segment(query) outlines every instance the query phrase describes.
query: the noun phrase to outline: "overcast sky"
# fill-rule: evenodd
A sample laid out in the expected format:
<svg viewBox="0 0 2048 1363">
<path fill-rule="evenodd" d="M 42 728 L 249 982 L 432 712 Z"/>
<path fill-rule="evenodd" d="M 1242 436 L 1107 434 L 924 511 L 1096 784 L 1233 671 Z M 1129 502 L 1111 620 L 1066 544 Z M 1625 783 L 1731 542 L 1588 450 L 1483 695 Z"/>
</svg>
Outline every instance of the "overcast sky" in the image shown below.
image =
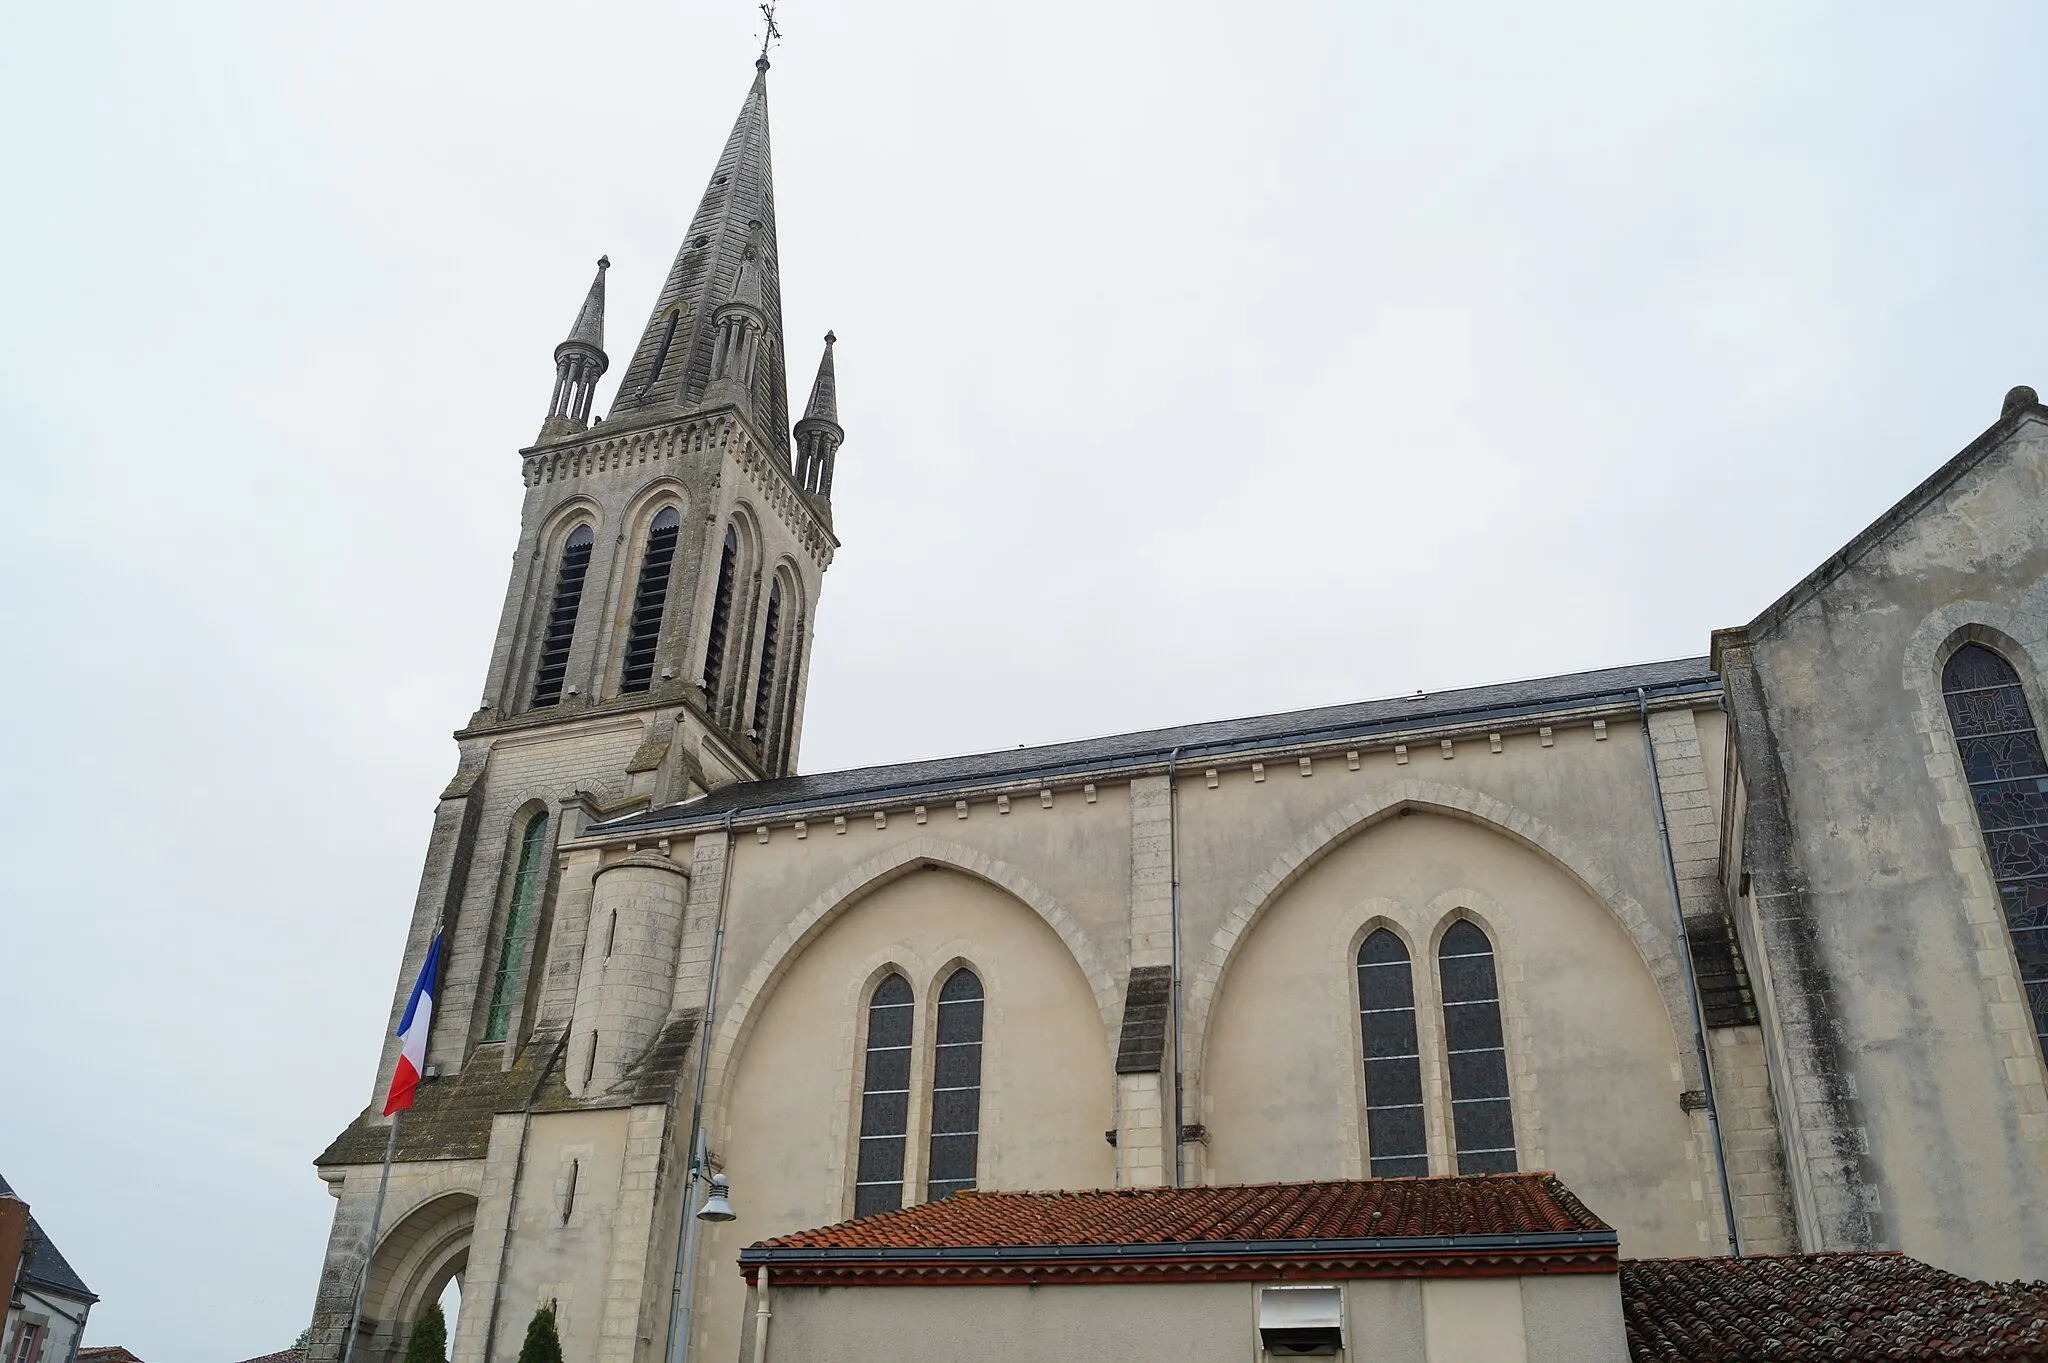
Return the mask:
<svg viewBox="0 0 2048 1363">
<path fill-rule="evenodd" d="M 1297 4 L 787 0 L 771 84 L 784 306 L 799 405 L 826 328 L 840 336 L 839 552 L 822 601 L 801 765 L 813 771 L 1705 652 L 1711 628 L 1744 622 L 1994 420 L 2009 385 L 2048 382 L 2040 274 L 2048 113 L 2030 5 Z M 310 1161 L 367 1100 L 433 806 L 481 688 L 520 505 L 517 451 L 537 434 L 562 339 L 600 252 L 610 253 L 612 390 L 748 84 L 758 17 L 748 3 L 0 3 L 0 435 L 5 505 L 0 814 L 0 1167 L 102 1298 L 87 1337 L 161 1363 L 224 1363 L 286 1346 L 308 1320 L 332 1205 Z"/>
</svg>

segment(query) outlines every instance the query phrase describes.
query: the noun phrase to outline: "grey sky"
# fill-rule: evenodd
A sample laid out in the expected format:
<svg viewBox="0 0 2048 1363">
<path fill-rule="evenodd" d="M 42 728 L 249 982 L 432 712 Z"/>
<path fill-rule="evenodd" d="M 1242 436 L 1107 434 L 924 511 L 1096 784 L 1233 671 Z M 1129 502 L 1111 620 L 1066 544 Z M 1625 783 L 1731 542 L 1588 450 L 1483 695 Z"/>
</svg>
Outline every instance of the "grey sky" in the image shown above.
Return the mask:
<svg viewBox="0 0 2048 1363">
<path fill-rule="evenodd" d="M 815 770 L 1703 652 L 1710 627 L 1745 621 L 1992 421 L 2008 385 L 2048 382 L 2039 270 L 2048 107 L 2026 5 L 1144 4 L 787 0 L 771 86 L 787 339 L 799 403 L 826 327 L 837 328 L 844 447 L 835 492 L 842 548 L 823 597 L 802 762 Z M 600 252 L 610 252 L 612 388 L 748 83 L 756 16 L 748 3 L 26 4 L 0 7 L 0 451 L 5 461 L 0 1033 L 9 1043 L 0 1164 L 103 1301 L 88 1336 L 160 1363 L 221 1363 L 285 1346 L 307 1320 L 331 1205 L 309 1161 L 367 1099 L 435 795 L 454 768 L 450 732 L 476 705 L 515 532 L 518 448 L 537 433 L 562 338 Z"/>
</svg>

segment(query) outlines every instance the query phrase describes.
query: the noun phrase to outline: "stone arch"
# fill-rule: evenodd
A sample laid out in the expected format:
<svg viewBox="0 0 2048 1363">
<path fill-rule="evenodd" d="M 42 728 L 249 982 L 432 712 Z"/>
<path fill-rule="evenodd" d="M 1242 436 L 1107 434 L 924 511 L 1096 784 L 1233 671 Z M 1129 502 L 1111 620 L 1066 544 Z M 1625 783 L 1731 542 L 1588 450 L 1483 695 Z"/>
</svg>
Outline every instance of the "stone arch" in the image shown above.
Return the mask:
<svg viewBox="0 0 2048 1363">
<path fill-rule="evenodd" d="M 1674 928 L 1654 916 L 1609 873 L 1565 835 L 1526 812 L 1482 792 L 1432 781 L 1404 778 L 1323 817 L 1274 858 L 1269 867 L 1244 888 L 1213 937 L 1187 989 L 1185 1072 L 1191 1110 L 1199 1111 L 1209 1025 L 1224 978 L 1239 943 L 1273 903 L 1306 872 L 1341 845 L 1405 809 L 1438 814 L 1488 828 L 1544 857 L 1611 912 L 1632 942 L 1656 986 L 1672 1030 L 1687 1089 L 1701 1087 L 1701 1059 L 1686 1039 L 1692 1036 L 1688 998 Z"/>
<path fill-rule="evenodd" d="M 763 1003 L 798 955 L 844 912 L 890 883 L 929 865 L 961 872 L 999 888 L 1037 913 L 1062 941 L 1097 1000 L 1105 1047 L 1113 1052 L 1120 998 L 1115 980 L 1082 929 L 1055 897 L 1009 864 L 970 847 L 934 837 L 920 835 L 857 865 L 814 899 L 767 947 L 760 961 L 725 1003 L 709 1053 L 708 1091 L 714 1096 L 710 1112 L 726 1112 L 734 1060 L 744 1048 Z"/>
<path fill-rule="evenodd" d="M 1908 638 L 1902 657 L 1902 683 L 1914 702 L 1913 721 L 1954 866 L 1964 884 L 1960 907 L 1978 937 L 2006 942 L 2005 950 L 1976 952 L 1980 984 L 1990 1000 L 2024 999 L 2009 929 L 1949 720 L 1940 674 L 1949 657 L 1966 643 L 1979 642 L 1995 650 L 2018 671 L 2037 725 L 2048 723 L 2042 679 L 2048 678 L 2048 579 L 2023 592 L 2018 601 L 2000 605 L 1976 601 L 1953 602 L 1929 612 Z M 1988 1013 L 1998 1040 L 2008 1084 L 2025 1100 L 2040 1104 L 2048 1097 L 2048 1059 L 2044 1059 L 2026 1007 L 1992 1007 Z M 2048 1143 L 2048 1125 L 2030 1128 L 2035 1143 Z"/>
<path fill-rule="evenodd" d="M 378 1359 L 399 1359 L 413 1325 L 427 1305 L 437 1300 L 449 1281 L 466 1270 L 478 1202 L 475 1191 L 452 1191 L 438 1179 L 415 1191 L 409 1208 L 392 1219 L 371 1256 L 363 1302 L 363 1334 L 358 1335 L 357 1355 Z"/>
</svg>

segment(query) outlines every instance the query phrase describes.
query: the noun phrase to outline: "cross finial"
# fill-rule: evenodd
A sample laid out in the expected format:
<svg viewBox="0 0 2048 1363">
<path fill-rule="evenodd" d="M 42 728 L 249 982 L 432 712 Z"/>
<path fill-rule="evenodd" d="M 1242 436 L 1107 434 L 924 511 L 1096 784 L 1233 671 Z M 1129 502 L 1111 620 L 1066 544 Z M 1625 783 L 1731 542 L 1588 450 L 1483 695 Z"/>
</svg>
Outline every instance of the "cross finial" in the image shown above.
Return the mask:
<svg viewBox="0 0 2048 1363">
<path fill-rule="evenodd" d="M 776 0 L 765 0 L 758 7 L 764 16 L 765 25 L 762 46 L 757 64 L 765 67 L 768 61 L 768 54 L 771 44 L 781 39 L 782 35 L 775 21 Z"/>
</svg>

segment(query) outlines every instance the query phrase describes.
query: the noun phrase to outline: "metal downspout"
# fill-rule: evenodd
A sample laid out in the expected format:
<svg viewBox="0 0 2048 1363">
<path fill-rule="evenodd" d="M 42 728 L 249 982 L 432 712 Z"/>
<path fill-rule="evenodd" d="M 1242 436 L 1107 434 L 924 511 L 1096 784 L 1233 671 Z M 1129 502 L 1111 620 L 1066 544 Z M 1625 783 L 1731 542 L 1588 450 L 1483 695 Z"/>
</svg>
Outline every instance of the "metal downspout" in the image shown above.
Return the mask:
<svg viewBox="0 0 2048 1363">
<path fill-rule="evenodd" d="M 1678 948 L 1700 1064 L 1706 1116 L 1723 1206 L 1730 1255 L 1740 1257 L 1736 1220 L 1719 1123 L 1704 1017 L 1687 933 L 1658 766 L 1650 729 L 1646 689 L 1638 687 L 1639 712 L 1646 764 L 1650 778 L 1656 821 L 1662 848 L 1668 888 L 1678 933 Z"/>
<path fill-rule="evenodd" d="M 736 810 L 728 811 L 724 820 L 724 849 L 719 900 L 707 990 L 698 1028 L 698 1061 L 688 1142 L 689 1166 L 681 1204 L 682 1223 L 671 1303 L 670 1329 L 667 1352 L 668 1363 L 680 1363 L 687 1357 L 689 1345 L 689 1323 L 694 1297 L 694 1268 L 697 1240 L 697 1220 L 694 1214 L 695 1191 L 703 1175 L 705 1151 L 702 1123 L 713 1015 L 721 965 L 735 846 L 732 829 Z"/>
<path fill-rule="evenodd" d="M 1182 963 L 1180 885 L 1177 855 L 1177 763 L 1180 746 L 1170 751 L 1168 769 L 1171 967 L 1173 1048 L 1173 1120 L 1170 1127 L 1174 1144 L 1174 1187 L 1185 1185 L 1184 1154 L 1184 1104 L 1181 1050 L 1182 1034 Z"/>
</svg>

